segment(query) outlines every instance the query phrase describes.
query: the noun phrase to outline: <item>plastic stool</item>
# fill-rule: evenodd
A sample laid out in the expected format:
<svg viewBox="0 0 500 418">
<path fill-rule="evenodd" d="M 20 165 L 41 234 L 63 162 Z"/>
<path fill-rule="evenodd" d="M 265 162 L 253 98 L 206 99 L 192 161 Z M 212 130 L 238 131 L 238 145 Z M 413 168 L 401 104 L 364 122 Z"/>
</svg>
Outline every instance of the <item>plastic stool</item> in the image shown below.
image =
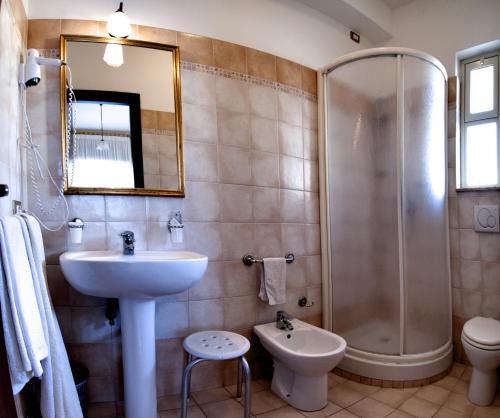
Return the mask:
<svg viewBox="0 0 500 418">
<path fill-rule="evenodd" d="M 190 390 L 191 371 L 194 366 L 201 362 L 206 361 L 238 359 L 237 388 L 237 397 L 241 397 L 242 383 L 244 376 L 245 390 L 244 417 L 249 418 L 251 409 L 251 373 L 250 368 L 244 354 L 248 352 L 250 344 L 247 338 L 235 333 L 224 331 L 203 331 L 192 334 L 186 338 L 183 343 L 184 350 L 188 353 L 186 365 L 183 372 L 182 385 L 181 418 L 187 418 L 187 406 Z"/>
</svg>

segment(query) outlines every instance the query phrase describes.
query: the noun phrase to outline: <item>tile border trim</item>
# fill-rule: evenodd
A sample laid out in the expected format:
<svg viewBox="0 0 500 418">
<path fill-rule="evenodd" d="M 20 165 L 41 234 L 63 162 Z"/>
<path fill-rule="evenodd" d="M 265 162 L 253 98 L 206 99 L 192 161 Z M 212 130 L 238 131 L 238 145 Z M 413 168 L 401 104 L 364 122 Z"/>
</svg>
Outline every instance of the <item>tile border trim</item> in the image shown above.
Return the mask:
<svg viewBox="0 0 500 418">
<path fill-rule="evenodd" d="M 185 61 L 181 61 L 180 65 L 181 70 L 206 73 L 239 81 L 242 81 L 249 84 L 272 88 L 277 91 L 286 93 L 317 103 L 317 96 L 302 90 L 273 81 L 255 77 L 250 75 L 228 70 L 213 66 Z M 39 49 L 40 55 L 47 58 L 60 58 L 60 49 Z"/>
</svg>

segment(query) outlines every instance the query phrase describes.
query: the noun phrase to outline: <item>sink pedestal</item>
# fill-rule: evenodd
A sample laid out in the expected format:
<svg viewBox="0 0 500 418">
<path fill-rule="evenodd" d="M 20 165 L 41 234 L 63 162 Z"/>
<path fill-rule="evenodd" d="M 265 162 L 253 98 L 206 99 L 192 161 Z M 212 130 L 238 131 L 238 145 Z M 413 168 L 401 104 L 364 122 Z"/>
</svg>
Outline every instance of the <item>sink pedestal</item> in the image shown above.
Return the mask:
<svg viewBox="0 0 500 418">
<path fill-rule="evenodd" d="M 125 413 L 127 418 L 157 418 L 156 381 L 155 325 L 155 299 L 148 299 L 119 298 L 121 318 L 123 362 L 125 393 Z"/>
</svg>

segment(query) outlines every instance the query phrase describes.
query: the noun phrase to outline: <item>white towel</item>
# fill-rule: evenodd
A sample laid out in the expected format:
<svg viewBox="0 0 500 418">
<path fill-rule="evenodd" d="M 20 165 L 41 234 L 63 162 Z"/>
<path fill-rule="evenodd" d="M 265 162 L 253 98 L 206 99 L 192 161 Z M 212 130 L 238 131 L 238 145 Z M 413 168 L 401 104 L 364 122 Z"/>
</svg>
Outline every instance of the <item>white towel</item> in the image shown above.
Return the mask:
<svg viewBox="0 0 500 418">
<path fill-rule="evenodd" d="M 268 301 L 269 305 L 286 304 L 286 262 L 285 258 L 281 257 L 279 258 L 264 258 L 259 296 L 264 301 Z"/>
<path fill-rule="evenodd" d="M 37 302 L 31 269 L 22 232 L 21 223 L 13 216 L 2 216 L 0 220 L 0 243 L 5 283 L 10 301 L 11 317 L 16 333 L 16 339 L 24 370 L 14 370 L 14 372 L 22 374 L 31 372 L 35 377 L 40 377 L 43 372 L 41 361 L 48 356 L 48 346 L 44 335 L 40 313 L 40 307 Z"/>
<path fill-rule="evenodd" d="M 67 354 L 56 316 L 47 290 L 45 260 L 45 255 L 40 227 L 36 219 L 31 216 L 23 214 L 21 221 L 28 255 L 32 268 L 34 280 L 38 283 L 37 289 L 37 298 L 43 305 L 43 329 L 49 345 L 50 355 L 43 363 L 44 373 L 41 383 L 41 398 L 40 405 L 43 418 L 79 418 L 83 417 Z"/>
</svg>

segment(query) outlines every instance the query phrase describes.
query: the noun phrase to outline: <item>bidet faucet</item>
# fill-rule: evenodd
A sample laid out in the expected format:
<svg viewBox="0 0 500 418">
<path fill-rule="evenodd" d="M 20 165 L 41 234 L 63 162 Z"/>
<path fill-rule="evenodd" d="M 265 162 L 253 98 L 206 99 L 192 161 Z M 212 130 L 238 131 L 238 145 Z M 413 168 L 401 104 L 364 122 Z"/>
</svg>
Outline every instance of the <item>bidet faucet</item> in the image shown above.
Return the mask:
<svg viewBox="0 0 500 418">
<path fill-rule="evenodd" d="M 276 326 L 278 329 L 292 331 L 294 328 L 291 322 L 291 318 L 292 319 L 290 315 L 284 311 L 279 310 L 281 311 L 277 311 Z"/>
<path fill-rule="evenodd" d="M 130 231 L 125 231 L 120 234 L 123 239 L 123 254 L 126 255 L 134 255 L 134 244 L 135 240 L 134 236 L 134 232 Z"/>
</svg>

